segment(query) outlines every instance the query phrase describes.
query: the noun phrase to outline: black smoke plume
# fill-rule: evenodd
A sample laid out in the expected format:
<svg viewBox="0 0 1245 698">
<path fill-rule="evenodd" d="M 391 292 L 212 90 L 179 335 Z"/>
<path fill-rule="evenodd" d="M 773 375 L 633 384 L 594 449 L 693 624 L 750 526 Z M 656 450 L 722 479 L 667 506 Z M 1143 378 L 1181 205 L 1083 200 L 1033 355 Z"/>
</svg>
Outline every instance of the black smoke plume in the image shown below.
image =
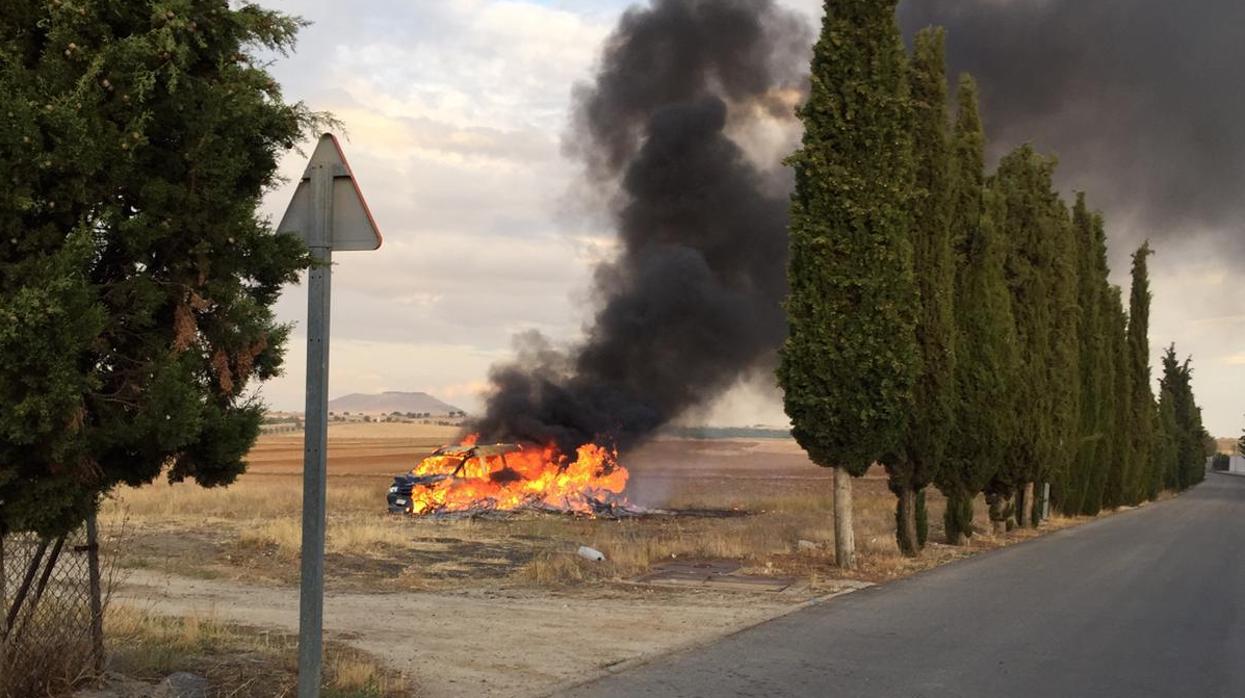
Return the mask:
<svg viewBox="0 0 1245 698">
<path fill-rule="evenodd" d="M 566 149 L 583 162 L 588 180 L 610 205 L 620 245 L 617 258 L 596 268 L 593 290 L 596 311 L 580 345 L 561 351 L 535 333 L 517 338 L 518 359 L 491 371 L 492 390 L 485 413 L 474 426 L 485 440 L 555 441 L 565 452 L 591 440 L 606 439 L 625 449 L 681 414 L 723 393 L 751 368 L 770 357 L 786 331 L 780 302 L 785 294 L 787 191 L 778 161 L 757 167 L 732 137 L 760 119 L 792 118 L 791 93 L 799 91 L 811 36 L 803 21 L 768 0 L 658 0 L 627 11 L 606 44 L 594 82 L 575 89 L 576 116 Z"/>
<path fill-rule="evenodd" d="M 1245 207 L 1245 91 L 1240 90 L 1240 71 L 1245 62 L 1245 4 L 1239 0 L 944 0 L 905 0 L 900 18 L 907 34 L 932 23 L 948 28 L 948 58 L 951 69 L 972 72 L 982 85 L 983 112 L 995 155 L 1027 141 L 1059 155 L 1062 185 L 1088 191 L 1094 205 L 1105 209 L 1113 233 L 1125 232 L 1131 246 L 1142 238 L 1179 239 L 1207 232 L 1238 257 L 1245 251 L 1239 232 Z"/>
</svg>

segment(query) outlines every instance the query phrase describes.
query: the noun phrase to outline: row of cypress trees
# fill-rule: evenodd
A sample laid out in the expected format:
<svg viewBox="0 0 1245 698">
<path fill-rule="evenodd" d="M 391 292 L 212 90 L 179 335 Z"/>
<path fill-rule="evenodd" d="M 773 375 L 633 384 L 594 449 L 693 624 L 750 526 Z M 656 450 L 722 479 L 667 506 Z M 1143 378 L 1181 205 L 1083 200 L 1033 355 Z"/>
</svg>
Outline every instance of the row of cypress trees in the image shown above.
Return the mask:
<svg viewBox="0 0 1245 698">
<path fill-rule="evenodd" d="M 1204 431 L 1189 380 L 1192 370 L 1169 349 L 1158 402 L 1152 393 L 1149 360 L 1148 242 L 1133 255 L 1132 288 L 1126 312 L 1120 289 L 1110 284 L 1104 219 L 1079 195 L 1070 210 L 1053 186 L 1056 161 L 1025 145 L 1013 151 L 988 176 L 976 85 L 969 75 L 959 79 L 956 115 L 950 123 L 942 28 L 919 31 L 909 58 L 896 25 L 893 2 L 842 0 L 828 4 L 821 39 L 814 52 L 810 99 L 800 112 L 806 128 L 803 146 L 789 159 L 797 182 L 792 204 L 789 329 L 778 372 L 794 434 L 814 462 L 860 477 L 874 461 L 885 465 L 897 502 L 897 541 L 904 554 L 918 555 L 928 534 L 923 493 L 933 483 L 948 499 L 944 525 L 948 542 L 961 545 L 972 533 L 973 501 L 984 492 L 996 531 L 1040 521 L 1048 482 L 1053 506 L 1069 514 L 1086 514 L 1155 497 L 1162 488 L 1184 488 L 1200 480 Z M 840 565 L 852 565 L 852 552 L 838 547 Z"/>
</svg>

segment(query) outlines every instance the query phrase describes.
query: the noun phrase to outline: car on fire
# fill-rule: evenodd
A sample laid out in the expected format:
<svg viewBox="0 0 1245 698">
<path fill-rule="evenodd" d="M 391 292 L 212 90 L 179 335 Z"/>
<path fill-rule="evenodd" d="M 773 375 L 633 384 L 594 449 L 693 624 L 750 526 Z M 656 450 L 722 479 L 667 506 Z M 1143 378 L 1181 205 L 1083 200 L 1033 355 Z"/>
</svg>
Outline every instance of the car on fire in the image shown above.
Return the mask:
<svg viewBox="0 0 1245 698">
<path fill-rule="evenodd" d="M 426 458 L 409 473 L 395 476 L 393 484 L 389 487 L 387 497 L 388 511 L 393 514 L 411 513 L 414 499 L 413 494 L 419 488 L 433 488 L 448 480 L 487 479 L 497 481 L 511 475 L 519 477 L 506 463 L 506 455 L 522 451 L 523 447 L 517 444 L 503 444 L 488 444 L 450 445 L 439 448 Z"/>
</svg>

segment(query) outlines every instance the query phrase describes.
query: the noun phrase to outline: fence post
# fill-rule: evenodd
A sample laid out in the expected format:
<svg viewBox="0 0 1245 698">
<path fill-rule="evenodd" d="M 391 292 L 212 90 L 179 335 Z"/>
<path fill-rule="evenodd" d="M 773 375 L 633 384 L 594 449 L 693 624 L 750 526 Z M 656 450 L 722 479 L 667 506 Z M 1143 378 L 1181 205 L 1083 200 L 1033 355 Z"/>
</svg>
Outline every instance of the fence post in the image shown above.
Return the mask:
<svg viewBox="0 0 1245 698">
<path fill-rule="evenodd" d="M 15 596 L 7 610 L 7 615 L 4 624 L 5 634 L 2 638 L 7 639 L 11 633 L 18 614 L 34 580 L 50 542 L 48 538 L 42 538 L 30 561 L 25 574 L 20 584 L 16 589 Z"/>
<path fill-rule="evenodd" d="M 91 623 L 91 632 L 93 667 L 97 673 L 102 673 L 105 667 L 105 654 L 103 628 L 103 611 L 97 521 L 97 507 L 93 507 L 88 516 L 86 524 Z"/>
<path fill-rule="evenodd" d="M 4 546 L 5 536 L 2 530 L 0 533 L 0 638 L 7 637 L 7 611 L 8 607 L 7 596 L 7 578 L 5 564 Z"/>
<path fill-rule="evenodd" d="M 3 641 L 8 635 L 8 628 L 7 613 L 8 607 L 7 572 L 5 564 L 5 553 L 4 546 L 6 534 L 0 529 L 0 641 Z"/>
<path fill-rule="evenodd" d="M 46 561 L 44 569 L 35 588 L 34 595 L 26 603 L 25 609 L 15 608 L 15 610 L 24 610 L 25 617 L 21 619 L 21 626 L 12 626 L 18 629 L 14 637 L 20 639 L 24 634 L 26 629 L 36 616 L 37 610 L 62 551 L 68 534 L 64 534 L 55 541 Z M 14 623 L 17 617 L 10 617 L 10 623 Z M 18 601 L 19 606 L 26 599 L 24 597 Z"/>
</svg>

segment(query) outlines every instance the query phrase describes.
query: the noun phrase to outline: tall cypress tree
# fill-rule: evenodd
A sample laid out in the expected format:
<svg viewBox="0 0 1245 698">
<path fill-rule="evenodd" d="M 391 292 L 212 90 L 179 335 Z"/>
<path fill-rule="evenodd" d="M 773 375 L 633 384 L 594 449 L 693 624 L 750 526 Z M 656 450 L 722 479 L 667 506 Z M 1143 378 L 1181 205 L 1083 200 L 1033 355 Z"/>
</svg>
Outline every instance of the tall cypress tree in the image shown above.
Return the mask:
<svg viewBox="0 0 1245 698">
<path fill-rule="evenodd" d="M 1055 493 L 1059 507 L 1069 514 L 1096 514 L 1099 508 L 1093 497 L 1097 475 L 1102 469 L 1108 453 L 1109 407 L 1113 402 L 1109 393 L 1110 365 L 1107 352 L 1105 302 L 1109 290 L 1107 254 L 1102 216 L 1090 212 L 1085 195 L 1080 193 L 1073 211 L 1073 225 L 1077 241 L 1079 272 L 1077 287 L 1079 309 L 1079 390 L 1078 429 L 1075 459 L 1070 470 Z"/>
<path fill-rule="evenodd" d="M 952 434 L 942 466 L 935 472 L 936 484 L 948 500 L 944 521 L 948 543 L 960 546 L 972 533 L 973 499 L 993 478 L 1005 456 L 1012 438 L 1013 412 L 1007 408 L 1016 352 L 1010 293 L 1004 275 L 1005 241 L 1000 237 L 997 224 L 1002 217 L 1001 198 L 987 192 L 984 161 L 984 135 L 979 115 L 976 83 L 967 74 L 959 79 L 958 110 L 953 143 L 952 204 L 951 227 L 956 270 L 955 285 L 956 331 L 955 396 Z"/>
<path fill-rule="evenodd" d="M 1203 442 L 1205 433 L 1200 410 L 1196 403 L 1192 387 L 1192 376 L 1191 357 L 1182 362 L 1177 362 L 1174 344 L 1165 351 L 1163 359 L 1164 374 L 1161 380 L 1162 392 L 1171 396 L 1172 425 L 1174 429 L 1172 436 L 1176 458 L 1173 468 L 1177 488 L 1182 490 L 1201 482 L 1204 477 L 1206 453 Z"/>
<path fill-rule="evenodd" d="M 954 274 L 949 228 L 951 183 L 951 159 L 947 117 L 947 91 L 944 55 L 945 32 L 940 28 L 926 28 L 916 35 L 911 75 L 915 185 L 912 221 L 913 260 L 918 297 L 916 339 L 921 362 L 913 393 L 913 403 L 900 449 L 884 458 L 891 490 L 897 495 L 897 542 L 901 552 L 914 557 L 924 545 L 924 488 L 942 464 L 953 416 L 955 319 L 953 310 Z"/>
<path fill-rule="evenodd" d="M 1124 495 L 1129 503 L 1135 504 L 1144 499 L 1157 497 L 1159 478 L 1151 461 L 1153 445 L 1153 426 L 1156 408 L 1150 385 L 1151 379 L 1149 360 L 1149 315 L 1152 296 L 1149 287 L 1147 259 L 1153 253 L 1147 240 L 1133 255 L 1127 343 L 1131 393 L 1129 403 L 1133 450 L 1133 456 L 1125 472 Z"/>
<path fill-rule="evenodd" d="M 1179 488 L 1180 481 L 1179 470 L 1179 427 L 1175 410 L 1175 402 L 1168 362 L 1170 356 L 1171 368 L 1176 366 L 1174 350 L 1169 354 L 1165 355 L 1163 361 L 1164 372 L 1160 379 L 1161 385 L 1157 413 L 1152 461 L 1161 479 L 1161 486 L 1166 489 L 1175 490 Z"/>
<path fill-rule="evenodd" d="M 1016 437 L 1009 453 L 1009 461 L 999 472 L 987 491 L 996 525 L 1012 511 L 1012 500 L 1017 495 L 1032 491 L 1032 485 L 1057 456 L 1055 411 L 1059 402 L 1050 383 L 1055 352 L 1054 299 L 1060 290 L 1056 270 L 1067 211 L 1053 189 L 1054 160 L 1040 156 L 1026 144 L 1002 159 L 993 184 L 1006 209 L 1002 227 L 1008 239 L 1008 253 L 1005 264 L 1018 343 L 1021 348 L 1013 393 L 1017 412 Z"/>
<path fill-rule="evenodd" d="M 1052 291 L 1049 301 L 1051 308 L 1051 353 L 1047 369 L 1047 383 L 1052 403 L 1049 455 L 1041 461 L 1034 483 L 1039 485 L 1033 496 L 1025 499 L 1027 524 L 1037 525 L 1041 519 L 1044 489 L 1041 483 L 1050 483 L 1057 489 L 1067 481 L 1076 459 L 1082 399 L 1079 366 L 1081 358 L 1079 345 L 1081 332 L 1079 295 L 1080 269 L 1078 263 L 1080 252 L 1077 231 L 1063 202 L 1057 199 L 1052 204 L 1055 236 L 1050 270 Z"/>
<path fill-rule="evenodd" d="M 1131 404 L 1132 396 L 1130 359 L 1127 342 L 1127 316 L 1123 306 L 1121 289 L 1113 287 L 1110 296 L 1108 315 L 1108 345 L 1111 356 L 1112 390 L 1114 397 L 1111 413 L 1112 431 L 1110 455 L 1108 460 L 1101 502 L 1104 507 L 1113 508 L 1125 504 L 1127 500 L 1127 487 L 1130 462 L 1135 451 L 1135 442 L 1131 433 L 1133 426 Z"/>
<path fill-rule="evenodd" d="M 788 159 L 796 177 L 791 209 L 788 315 L 789 335 L 781 351 L 778 375 L 794 436 L 817 465 L 836 468 L 836 551 L 841 567 L 855 564 L 850 523 L 850 475 L 862 476 L 878 458 L 899 448 L 918 364 L 914 327 L 916 300 L 910 234 L 910 202 L 913 179 L 908 64 L 895 16 L 896 0 L 843 0 L 828 8 L 811 64 L 809 100 L 799 112 L 805 128 L 802 147 Z"/>
</svg>

